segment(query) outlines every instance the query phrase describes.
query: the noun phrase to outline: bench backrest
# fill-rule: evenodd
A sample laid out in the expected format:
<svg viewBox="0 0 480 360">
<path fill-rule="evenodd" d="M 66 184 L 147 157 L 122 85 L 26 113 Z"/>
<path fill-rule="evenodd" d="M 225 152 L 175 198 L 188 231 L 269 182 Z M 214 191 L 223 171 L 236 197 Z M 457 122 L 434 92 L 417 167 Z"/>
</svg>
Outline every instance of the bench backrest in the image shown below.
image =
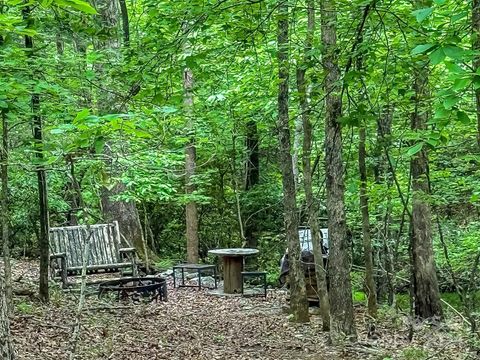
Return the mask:
<svg viewBox="0 0 480 360">
<path fill-rule="evenodd" d="M 119 251 L 120 247 L 120 235 L 118 222 L 107 224 L 98 224 L 89 226 L 92 233 L 90 240 L 87 225 L 60 227 L 54 227 L 50 228 L 49 236 L 50 248 L 51 253 L 66 253 L 67 268 L 76 267 L 81 267 L 83 263 L 83 256 L 84 248 L 87 238 L 90 242 L 90 252 L 87 265 L 107 265 L 121 262 Z"/>
</svg>

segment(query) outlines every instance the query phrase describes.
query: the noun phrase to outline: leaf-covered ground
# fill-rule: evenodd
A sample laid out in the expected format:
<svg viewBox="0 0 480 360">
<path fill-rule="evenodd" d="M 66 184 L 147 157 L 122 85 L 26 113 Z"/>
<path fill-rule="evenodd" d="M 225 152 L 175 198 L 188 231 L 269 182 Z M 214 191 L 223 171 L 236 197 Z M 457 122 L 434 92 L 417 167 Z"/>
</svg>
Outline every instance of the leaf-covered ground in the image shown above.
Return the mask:
<svg viewBox="0 0 480 360">
<path fill-rule="evenodd" d="M 266 300 L 259 298 L 219 297 L 194 289 L 173 289 L 170 282 L 168 302 L 145 304 L 122 303 L 98 299 L 94 296 L 88 297 L 81 319 L 82 324 L 76 359 L 116 359 L 120 360 L 153 359 L 316 359 L 472 359 L 478 358 L 468 344 L 460 322 L 450 318 L 445 324 L 434 327 L 423 324 L 416 325 L 413 341 L 408 341 L 408 322 L 406 317 L 391 310 L 383 311 L 377 327 L 377 339 L 366 338 L 366 319 L 362 306 L 357 306 L 357 323 L 360 342 L 339 347 L 332 347 L 327 344 L 327 335 L 322 332 L 319 316 L 312 316 L 310 324 L 300 325 L 290 323 L 285 312 L 285 292 L 273 289 Z M 79 294 L 66 294 L 58 290 L 52 290 L 51 304 L 44 306 L 31 297 L 20 296 L 15 298 L 15 314 L 12 324 L 12 330 L 19 359 L 66 359 L 68 352 Z M 21 261 L 14 264 L 14 288 L 33 288 L 38 269 L 37 263 Z"/>
</svg>

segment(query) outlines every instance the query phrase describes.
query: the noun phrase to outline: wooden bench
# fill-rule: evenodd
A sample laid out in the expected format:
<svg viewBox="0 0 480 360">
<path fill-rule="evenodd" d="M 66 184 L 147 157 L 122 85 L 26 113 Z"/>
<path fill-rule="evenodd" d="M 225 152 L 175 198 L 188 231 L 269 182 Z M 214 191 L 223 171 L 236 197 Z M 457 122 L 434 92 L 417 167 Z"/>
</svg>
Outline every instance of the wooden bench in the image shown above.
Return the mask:
<svg viewBox="0 0 480 360">
<path fill-rule="evenodd" d="M 67 275 L 81 272 L 83 265 L 83 256 L 86 243 L 90 244 L 86 269 L 89 272 L 101 270 L 110 271 L 119 271 L 120 269 L 131 268 L 131 272 L 132 276 L 136 276 L 137 270 L 135 249 L 132 247 L 121 247 L 120 233 L 117 221 L 107 224 L 100 224 L 88 226 L 84 225 L 63 227 L 52 227 L 49 232 L 50 252 L 51 272 L 52 278 L 60 276 L 63 286 L 67 286 Z"/>
</svg>

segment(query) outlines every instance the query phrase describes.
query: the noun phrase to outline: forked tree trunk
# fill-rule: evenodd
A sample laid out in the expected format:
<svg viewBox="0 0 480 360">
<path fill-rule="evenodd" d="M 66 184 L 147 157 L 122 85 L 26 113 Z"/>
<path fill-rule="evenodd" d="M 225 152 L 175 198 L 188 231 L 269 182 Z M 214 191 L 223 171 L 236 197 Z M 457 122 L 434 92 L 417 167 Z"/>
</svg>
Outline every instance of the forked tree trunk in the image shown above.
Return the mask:
<svg viewBox="0 0 480 360">
<path fill-rule="evenodd" d="M 5 281 L 3 272 L 0 269 L 0 356 L 1 360 L 12 360 L 15 358 L 14 351 L 10 329 L 9 313 L 7 304 L 5 286 Z"/>
<path fill-rule="evenodd" d="M 339 84 L 340 76 L 337 57 L 336 24 L 336 16 L 335 0 L 321 0 L 321 16 L 323 65 L 326 77 L 324 81 L 326 118 L 325 123 L 325 163 L 327 206 L 329 237 L 330 245 L 329 268 L 330 287 L 331 341 L 335 344 L 340 343 L 344 337 L 356 338 L 356 332 L 354 320 L 352 292 L 350 276 L 351 260 L 349 254 L 349 247 L 346 231 L 346 219 L 344 199 L 344 186 L 342 150 L 342 131 L 340 121 L 342 106 Z"/>
<path fill-rule="evenodd" d="M 307 30 L 307 35 L 305 45 L 304 63 L 298 68 L 296 73 L 302 123 L 303 133 L 303 153 L 302 157 L 303 169 L 304 187 L 309 223 L 312 234 L 312 242 L 314 255 L 316 280 L 319 302 L 320 313 L 322 320 L 322 326 L 324 331 L 330 330 L 330 306 L 327 288 L 327 279 L 326 270 L 324 266 L 322 248 L 322 240 L 318 218 L 319 215 L 317 202 L 313 195 L 311 161 L 312 137 L 312 125 L 310 119 L 310 111 L 305 77 L 307 65 L 310 60 L 309 51 L 311 50 L 315 27 L 315 15 L 314 0 L 308 0 L 307 5 L 307 15 L 308 19 Z"/>
<path fill-rule="evenodd" d="M 184 100 L 184 107 L 186 119 L 186 128 L 188 139 L 185 149 L 185 191 L 187 196 L 191 196 L 196 189 L 193 179 L 195 175 L 196 165 L 195 129 L 194 123 L 193 104 L 193 73 L 189 68 L 185 68 L 183 74 Z M 186 230 L 187 252 L 187 261 L 190 263 L 198 263 L 199 257 L 198 219 L 197 203 L 193 200 L 189 200 L 186 205 Z"/>
<path fill-rule="evenodd" d="M 31 96 L 32 123 L 35 143 L 36 170 L 38 187 L 39 211 L 39 222 L 40 226 L 38 242 L 38 246 L 40 257 L 39 295 L 43 302 L 49 302 L 48 273 L 49 275 L 49 240 L 48 236 L 49 232 L 47 189 L 47 185 L 46 172 L 44 166 L 43 139 L 42 118 L 40 114 L 40 95 L 34 91 Z M 30 36 L 25 36 L 25 47 L 27 51 L 27 55 L 32 65 L 34 58 L 33 47 L 33 38 Z M 25 7 L 23 15 L 29 25 L 32 25 L 31 10 L 29 7 Z"/>
<path fill-rule="evenodd" d="M 308 305 L 306 294 L 305 281 L 305 277 L 301 261 L 301 252 L 298 231 L 298 217 L 296 203 L 295 187 L 291 149 L 289 118 L 288 105 L 289 107 L 289 54 L 288 50 L 289 42 L 288 32 L 289 22 L 289 7 L 288 0 L 279 0 L 278 7 L 278 52 L 277 57 L 278 61 L 279 73 L 278 108 L 278 120 L 277 124 L 279 137 L 279 145 L 280 165 L 282 174 L 283 190 L 284 216 L 286 235 L 288 243 L 289 263 L 290 304 L 292 313 L 295 321 L 300 322 L 305 322 L 309 320 Z"/>
<path fill-rule="evenodd" d="M 6 299 L 6 303 L 8 307 L 8 313 L 11 314 L 13 309 L 11 305 L 12 297 L 12 292 L 11 269 L 10 263 L 9 222 L 8 193 L 8 163 L 9 159 L 8 134 L 9 134 L 7 116 L 5 111 L 1 111 L 2 133 L 2 145 L 0 151 L 1 175 L 1 180 L 2 184 L 1 188 L 0 215 L 1 219 L 3 250 L 3 258 L 4 268 L 3 272 L 4 276 L 4 284 Z"/>
<path fill-rule="evenodd" d="M 421 318 L 429 318 L 435 316 L 443 317 L 433 251 L 431 216 L 429 201 L 428 156 L 426 146 L 411 158 L 412 190 L 412 222 L 411 245 L 413 268 L 413 297 L 415 314 Z M 415 131 L 421 131 L 427 129 L 427 105 L 428 68 L 421 65 L 414 69 L 415 111 L 412 116 L 411 129 Z"/>
<path fill-rule="evenodd" d="M 473 50 L 480 51 L 480 0 L 472 0 L 472 19 L 473 43 Z M 477 145 L 480 149 L 480 88 L 475 90 L 476 103 L 477 115 Z M 474 69 L 474 73 L 480 66 L 480 55 L 476 55 L 473 63 Z"/>
<path fill-rule="evenodd" d="M 360 204 L 362 219 L 363 247 L 364 247 L 365 275 L 365 285 L 367 294 L 368 314 L 372 317 L 376 318 L 377 312 L 376 288 L 374 279 L 373 258 L 373 253 L 371 240 L 368 204 L 367 179 L 366 160 L 366 130 L 364 125 L 359 130 L 360 135 L 359 144 L 359 162 L 360 184 Z"/>
</svg>

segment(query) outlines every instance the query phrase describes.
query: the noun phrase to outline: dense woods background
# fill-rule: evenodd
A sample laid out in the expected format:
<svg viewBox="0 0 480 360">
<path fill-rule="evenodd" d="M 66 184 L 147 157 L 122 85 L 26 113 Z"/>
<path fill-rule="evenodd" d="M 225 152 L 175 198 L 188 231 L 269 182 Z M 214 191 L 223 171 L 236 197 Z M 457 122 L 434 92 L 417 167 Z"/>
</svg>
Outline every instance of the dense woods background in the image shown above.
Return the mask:
<svg viewBox="0 0 480 360">
<path fill-rule="evenodd" d="M 3 132 L 2 161 L 2 214 L 4 254 L 14 257 L 45 257 L 47 227 L 119 220 L 124 235 L 133 240 L 141 255 L 164 267 L 179 261 L 212 261 L 206 251 L 219 247 L 259 247 L 258 267 L 268 270 L 271 284 L 278 278 L 278 262 L 289 242 L 294 251 L 296 226 L 329 227 L 332 248 L 331 257 L 332 305 L 332 324 L 341 332 L 354 333 L 352 324 L 338 318 L 352 304 L 337 302 L 352 290 L 369 294 L 369 303 L 396 304 L 408 312 L 407 294 L 414 296 L 413 311 L 423 317 L 443 315 L 438 290 L 451 300 L 476 330 L 480 223 L 479 219 L 480 87 L 480 6 L 477 1 L 431 0 L 402 1 L 282 0 L 209 1 L 91 0 L 58 0 L 28 1 L 6 0 L 0 1 L 0 108 Z M 326 280 L 318 273 L 318 284 Z"/>
</svg>

